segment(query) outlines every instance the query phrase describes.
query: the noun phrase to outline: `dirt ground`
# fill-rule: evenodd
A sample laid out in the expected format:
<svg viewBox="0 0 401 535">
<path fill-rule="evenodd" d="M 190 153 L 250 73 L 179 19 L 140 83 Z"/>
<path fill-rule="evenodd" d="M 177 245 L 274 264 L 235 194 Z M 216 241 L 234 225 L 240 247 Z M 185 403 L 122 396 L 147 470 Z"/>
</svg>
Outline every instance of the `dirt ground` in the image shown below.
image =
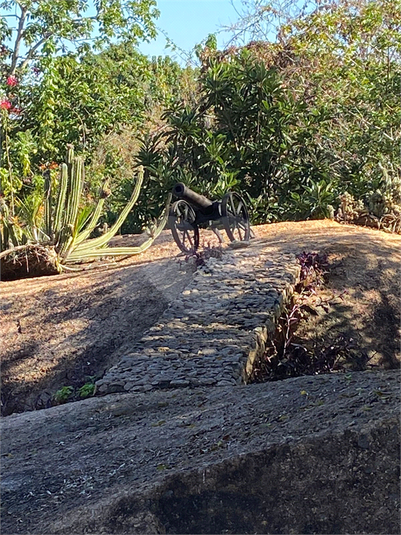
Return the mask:
<svg viewBox="0 0 401 535">
<path fill-rule="evenodd" d="M 193 268 L 186 263 L 182 257 L 175 258 L 178 251 L 171 242 L 168 235 L 163 235 L 155 246 L 145 253 L 117 263 L 112 262 L 91 264 L 82 272 L 8 282 L 0 282 L 0 330 L 2 342 L 0 349 L 2 380 L 1 398 L 3 415 L 48 407 L 54 404 L 53 396 L 61 387 L 70 386 L 76 389 L 98 378 L 154 324 L 177 293 L 181 291 L 192 277 Z M 138 236 L 116 238 L 115 245 L 138 245 Z"/>
<path fill-rule="evenodd" d="M 9 282 L 0 282 L 0 319 L 2 375 L 2 415 L 52 406 L 55 392 L 64 386 L 80 387 L 89 381 L 99 377 L 155 323 L 168 305 L 192 278 L 193 267 L 181 256 L 169 232 L 165 231 L 145 254 L 116 263 L 98 264 L 78 273 Z M 361 355 L 365 365 L 388 368 L 396 366 L 400 345 L 400 253 L 401 237 L 370 229 L 338 224 L 331 221 L 309 221 L 258 226 L 254 228 L 256 237 L 267 241 L 273 250 L 295 252 L 327 252 L 331 267 L 330 284 L 326 298 L 331 300 L 329 313 L 323 308 L 324 314 L 311 316 L 299 335 L 314 340 L 337 340 L 342 337 L 353 342 L 356 354 Z M 116 237 L 115 245 L 136 245 L 141 238 L 137 236 Z M 200 231 L 204 245 L 217 245 L 217 240 L 208 232 Z"/>
</svg>

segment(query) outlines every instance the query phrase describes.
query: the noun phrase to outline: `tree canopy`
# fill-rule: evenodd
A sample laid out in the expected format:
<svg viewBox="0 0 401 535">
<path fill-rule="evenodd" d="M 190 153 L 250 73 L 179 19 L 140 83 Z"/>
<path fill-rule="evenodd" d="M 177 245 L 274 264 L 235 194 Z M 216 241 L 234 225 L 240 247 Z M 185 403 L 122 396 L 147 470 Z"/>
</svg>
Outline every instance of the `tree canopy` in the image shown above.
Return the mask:
<svg viewBox="0 0 401 535">
<path fill-rule="evenodd" d="M 155 0 L 92 0 L 7 0 L 0 2 L 2 14 L 0 25 L 0 36 L 2 43 L 2 56 L 7 58 L 8 75 L 14 76 L 17 71 L 22 72 L 30 62 L 43 56 L 70 49 L 88 50 L 90 46 L 101 48 L 113 41 L 120 40 L 136 43 L 140 40 L 156 37 L 154 20 L 158 15 Z"/>
<path fill-rule="evenodd" d="M 340 205 L 340 195 L 346 192 L 356 198 L 379 217 L 401 204 L 399 157 L 396 148 L 400 143 L 401 106 L 399 96 L 401 77 L 401 0 L 333 0 L 329 2 L 306 2 L 302 10 L 293 15 L 287 2 L 253 2 L 254 17 L 259 17 L 259 26 L 280 14 L 283 22 L 278 29 L 277 40 L 254 41 L 244 46 L 233 46 L 219 52 L 211 42 L 198 52 L 202 64 L 197 104 L 191 108 L 172 109 L 166 115 L 169 124 L 168 151 L 155 147 L 157 153 L 167 159 L 169 169 L 175 169 L 177 178 L 186 170 L 188 180 L 201 184 L 201 188 L 211 194 L 229 187 L 238 188 L 249 196 L 254 220 L 261 222 L 280 219 L 330 216 Z M 243 19 L 243 31 L 250 19 Z M 147 161 L 155 161 L 155 157 L 146 156 Z"/>
</svg>

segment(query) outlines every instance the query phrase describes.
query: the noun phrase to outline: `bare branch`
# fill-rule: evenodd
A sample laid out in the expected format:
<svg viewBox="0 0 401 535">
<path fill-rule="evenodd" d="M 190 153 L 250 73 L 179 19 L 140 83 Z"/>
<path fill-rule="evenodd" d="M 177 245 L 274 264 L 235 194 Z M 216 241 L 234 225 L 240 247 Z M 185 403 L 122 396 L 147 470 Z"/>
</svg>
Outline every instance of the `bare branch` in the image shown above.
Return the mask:
<svg viewBox="0 0 401 535">
<path fill-rule="evenodd" d="M 47 34 L 47 35 L 37 42 L 28 52 L 25 58 L 19 66 L 19 68 L 22 72 L 25 68 L 29 62 L 34 56 L 37 49 L 45 43 L 52 35 L 53 34 Z"/>
<path fill-rule="evenodd" d="M 17 35 L 14 47 L 11 64 L 10 72 L 11 76 L 15 74 L 16 67 L 19 55 L 19 52 L 22 39 L 23 31 L 27 13 L 27 8 L 20 5 L 21 13 L 18 26 Z"/>
</svg>

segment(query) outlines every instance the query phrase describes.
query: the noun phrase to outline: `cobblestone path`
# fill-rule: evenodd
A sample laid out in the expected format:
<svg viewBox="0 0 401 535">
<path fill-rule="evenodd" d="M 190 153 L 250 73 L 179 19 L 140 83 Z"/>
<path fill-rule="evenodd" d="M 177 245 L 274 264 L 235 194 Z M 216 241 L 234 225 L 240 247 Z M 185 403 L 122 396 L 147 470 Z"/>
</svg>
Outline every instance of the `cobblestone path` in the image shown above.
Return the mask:
<svg viewBox="0 0 401 535">
<path fill-rule="evenodd" d="M 298 279 L 299 269 L 294 254 L 272 254 L 271 249 L 261 240 L 253 240 L 248 247 L 237 249 L 225 249 L 221 259 L 211 258 L 197 270 L 192 281 L 164 313 L 160 321 L 113 367 L 96 384 L 98 394 L 127 391 L 132 392 L 200 386 L 225 386 L 239 384 L 246 381 L 254 360 L 263 350 L 267 333 L 274 331 L 276 322 Z"/>
</svg>

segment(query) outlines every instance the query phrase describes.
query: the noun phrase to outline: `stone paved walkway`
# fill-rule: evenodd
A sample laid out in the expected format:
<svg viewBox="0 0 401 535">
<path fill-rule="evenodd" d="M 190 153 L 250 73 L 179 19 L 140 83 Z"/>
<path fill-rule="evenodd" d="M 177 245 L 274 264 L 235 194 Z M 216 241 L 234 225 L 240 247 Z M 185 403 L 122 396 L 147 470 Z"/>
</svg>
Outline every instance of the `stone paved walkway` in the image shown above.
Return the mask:
<svg viewBox="0 0 401 535">
<path fill-rule="evenodd" d="M 195 273 L 192 281 L 164 313 L 159 323 L 152 327 L 139 343 L 114 366 L 96 384 L 98 394 L 127 391 L 132 392 L 200 386 L 225 386 L 239 384 L 246 381 L 256 357 L 263 352 L 267 333 L 274 331 L 276 322 L 298 279 L 299 269 L 294 254 L 272 254 L 271 249 L 261 240 L 253 240 L 248 247 L 236 249 L 225 249 L 221 259 L 211 258 Z"/>
</svg>

